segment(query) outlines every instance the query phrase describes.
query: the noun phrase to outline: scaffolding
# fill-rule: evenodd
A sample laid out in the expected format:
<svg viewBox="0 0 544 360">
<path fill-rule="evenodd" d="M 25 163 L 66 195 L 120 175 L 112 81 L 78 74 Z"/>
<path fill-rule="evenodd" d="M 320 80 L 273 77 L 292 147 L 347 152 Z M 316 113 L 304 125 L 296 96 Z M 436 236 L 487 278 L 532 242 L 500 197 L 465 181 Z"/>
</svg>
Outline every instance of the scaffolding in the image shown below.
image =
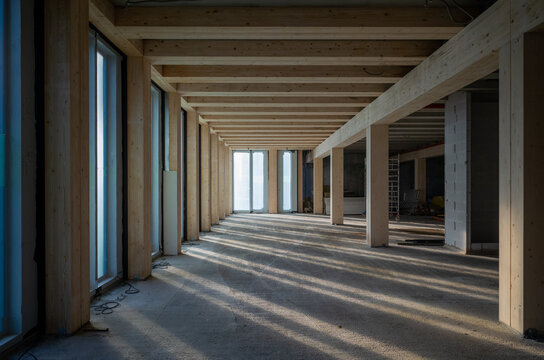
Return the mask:
<svg viewBox="0 0 544 360">
<path fill-rule="evenodd" d="M 395 218 L 398 222 L 400 219 L 400 154 L 389 157 L 389 167 L 388 171 L 389 175 L 389 218 Z"/>
</svg>

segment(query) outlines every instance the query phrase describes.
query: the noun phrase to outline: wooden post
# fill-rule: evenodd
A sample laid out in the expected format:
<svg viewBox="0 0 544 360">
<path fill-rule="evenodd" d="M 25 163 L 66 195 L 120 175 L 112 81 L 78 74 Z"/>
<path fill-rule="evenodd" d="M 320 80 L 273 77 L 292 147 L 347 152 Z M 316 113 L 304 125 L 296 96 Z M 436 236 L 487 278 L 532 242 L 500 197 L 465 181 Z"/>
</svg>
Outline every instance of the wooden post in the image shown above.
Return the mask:
<svg viewBox="0 0 544 360">
<path fill-rule="evenodd" d="M 544 33 L 526 33 L 514 39 L 500 51 L 500 91 L 499 174 L 499 320 L 521 333 L 530 328 L 544 330 L 544 267 L 541 262 L 544 257 L 544 243 L 541 238 L 544 231 L 544 223 L 541 218 L 541 205 L 544 201 L 544 193 L 542 189 L 542 179 L 544 175 L 544 151 L 541 100 L 544 95 L 544 85 L 542 81 L 544 77 Z"/>
<path fill-rule="evenodd" d="M 426 203 L 426 158 L 418 158 L 414 160 L 414 181 L 415 189 L 420 190 L 419 203 Z"/>
<path fill-rule="evenodd" d="M 45 2 L 45 115 L 45 252 L 45 302 L 46 332 L 53 334 L 72 334 L 90 319 L 90 315 L 89 210 L 89 81 L 88 0 L 51 0 Z"/>
<path fill-rule="evenodd" d="M 211 199 L 210 194 L 210 134 L 208 125 L 202 124 L 201 127 L 201 150 L 200 169 L 201 173 L 200 177 L 201 183 L 201 219 L 200 217 L 201 225 L 201 230 L 204 232 L 209 232 L 211 228 L 211 222 L 210 203 Z"/>
<path fill-rule="evenodd" d="M 297 184 L 298 182 L 297 191 L 297 212 L 302 213 L 304 209 L 303 208 L 303 163 L 304 161 L 303 156 L 303 152 L 302 150 L 298 150 L 297 159 Z"/>
<path fill-rule="evenodd" d="M 127 196 L 128 210 L 128 278 L 133 279 L 146 279 L 151 273 L 151 156 L 150 86 L 151 88 L 150 63 L 143 57 L 127 57 L 127 160 L 128 182 Z"/>
<path fill-rule="evenodd" d="M 233 209 L 232 186 L 232 151 L 229 147 L 228 152 L 228 175 L 227 173 L 228 181 L 228 187 L 227 191 L 228 195 L 228 213 L 232 215 Z"/>
<path fill-rule="evenodd" d="M 230 192 L 229 185 L 229 148 L 225 144 L 224 149 L 224 157 L 223 161 L 225 165 L 224 180 L 225 185 L 224 186 L 225 190 L 224 191 L 225 195 L 224 206 L 225 217 L 229 215 L 230 214 L 229 209 L 229 190 Z"/>
<path fill-rule="evenodd" d="M 224 178 L 225 180 L 224 148 L 223 141 L 219 141 L 218 144 L 218 216 L 221 220 L 225 218 L 225 213 L 224 209 L 225 203 L 225 185 Z"/>
<path fill-rule="evenodd" d="M 389 201 L 388 190 L 388 163 L 389 159 L 388 148 L 388 125 L 372 125 L 367 130 L 366 147 L 367 167 L 366 171 L 367 175 L 366 209 L 367 231 L 367 242 L 371 247 L 388 246 L 389 233 L 388 226 L 389 219 L 388 212 L 388 205 Z"/>
<path fill-rule="evenodd" d="M 323 214 L 323 158 L 314 158 L 313 167 L 313 210 L 314 214 Z"/>
<path fill-rule="evenodd" d="M 332 225 L 339 225 L 343 224 L 344 200 L 344 179 L 343 148 L 331 148 L 330 163 L 330 196 L 331 210 L 330 215 Z"/>
<path fill-rule="evenodd" d="M 211 163 L 211 224 L 219 224 L 219 180 L 218 169 L 219 171 L 218 162 L 218 138 L 216 134 L 212 134 L 210 137 L 211 149 L 210 155 Z"/>
<path fill-rule="evenodd" d="M 199 236 L 200 220 L 199 200 L 200 196 L 199 171 L 199 125 L 197 112 L 193 111 L 187 111 L 187 121 L 186 125 L 187 131 L 187 152 L 186 156 L 187 160 L 187 175 L 186 173 L 187 189 L 186 193 L 187 201 L 187 236 L 189 241 L 198 240 Z"/>
<path fill-rule="evenodd" d="M 277 162 L 277 153 L 278 153 L 277 149 L 271 148 L 269 151 L 269 209 L 269 213 L 274 214 L 278 213 L 278 180 L 277 171 L 278 167 Z"/>
<path fill-rule="evenodd" d="M 181 246 L 182 236 L 181 229 L 183 220 L 180 218 L 182 202 L 181 196 L 182 190 L 182 172 L 180 171 L 181 167 L 181 142 L 178 138 L 180 134 L 181 118 L 181 99 L 179 93 L 175 92 L 168 92 L 168 103 L 169 109 L 168 113 L 169 117 L 168 121 L 169 131 L 168 133 L 169 137 L 169 171 L 176 171 L 176 211 L 175 215 L 176 223 L 176 232 L 175 236 L 176 242 L 175 247 L 172 247 L 170 255 L 174 255 L 181 254 Z M 167 241 L 166 230 L 165 228 L 164 241 L 164 249 L 166 255 L 167 253 Z"/>
</svg>

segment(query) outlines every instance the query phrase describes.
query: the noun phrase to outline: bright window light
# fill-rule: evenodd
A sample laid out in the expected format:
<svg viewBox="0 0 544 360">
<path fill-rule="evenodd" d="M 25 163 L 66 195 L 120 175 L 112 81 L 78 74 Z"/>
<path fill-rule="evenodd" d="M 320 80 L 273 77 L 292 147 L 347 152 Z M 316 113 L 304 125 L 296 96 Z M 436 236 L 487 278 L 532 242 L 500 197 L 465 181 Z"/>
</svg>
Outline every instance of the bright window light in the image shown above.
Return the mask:
<svg viewBox="0 0 544 360">
<path fill-rule="evenodd" d="M 264 152 L 253 152 L 252 155 L 253 189 L 253 206 L 252 206 L 254 210 L 264 210 Z"/>
<path fill-rule="evenodd" d="M 250 152 L 233 152 L 233 174 L 234 196 L 233 211 L 250 211 Z"/>
<path fill-rule="evenodd" d="M 291 211 L 291 161 L 292 161 L 291 157 L 291 153 L 287 151 L 283 153 L 283 211 Z"/>
</svg>

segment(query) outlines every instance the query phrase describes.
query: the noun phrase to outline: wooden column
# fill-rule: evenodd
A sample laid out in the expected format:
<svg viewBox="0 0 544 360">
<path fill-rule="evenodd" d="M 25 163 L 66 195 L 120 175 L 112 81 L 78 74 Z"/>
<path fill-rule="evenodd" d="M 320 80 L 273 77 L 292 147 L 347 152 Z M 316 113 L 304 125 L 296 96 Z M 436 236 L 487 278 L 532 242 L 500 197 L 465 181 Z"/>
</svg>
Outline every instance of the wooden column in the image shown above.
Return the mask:
<svg viewBox="0 0 544 360">
<path fill-rule="evenodd" d="M 208 125 L 202 124 L 201 127 L 201 148 L 200 169 L 201 173 L 200 178 L 201 184 L 200 188 L 201 194 L 201 206 L 200 210 L 201 214 L 201 230 L 204 232 L 208 232 L 211 228 L 211 224 L 210 201 L 211 201 L 210 192 L 211 187 L 210 184 L 210 134 Z"/>
<path fill-rule="evenodd" d="M 180 218 L 181 213 L 182 200 L 181 196 L 182 192 L 182 187 L 181 156 L 181 142 L 179 138 L 180 134 L 181 118 L 181 99 L 179 93 L 175 92 L 168 92 L 168 125 L 169 129 L 168 133 L 169 139 L 169 171 L 176 171 L 176 204 L 174 217 L 176 222 L 176 233 L 170 236 L 167 232 L 168 228 L 164 227 L 164 253 L 167 255 L 176 255 L 181 254 L 182 228 L 182 223 L 183 219 Z M 168 244 L 170 238 L 175 239 L 176 243 Z M 165 219 L 170 214 L 163 214 Z"/>
<path fill-rule="evenodd" d="M 389 201 L 388 188 L 388 163 L 389 159 L 388 148 L 388 125 L 372 125 L 367 129 L 366 136 L 366 160 L 367 187 L 366 198 L 367 242 L 371 247 L 388 246 L 389 233 L 388 226 L 389 219 L 388 212 Z"/>
<path fill-rule="evenodd" d="M 344 200 L 344 177 L 343 175 L 344 171 L 343 156 L 344 148 L 331 148 L 330 163 L 330 193 L 331 211 L 330 213 L 331 223 L 335 225 L 339 225 L 343 224 Z"/>
<path fill-rule="evenodd" d="M 414 160 L 414 184 L 416 190 L 420 190 L 420 194 L 419 201 L 421 203 L 426 203 L 426 158 L 418 158 Z"/>
<path fill-rule="evenodd" d="M 218 169 L 219 171 L 218 162 L 218 138 L 216 134 L 212 134 L 210 137 L 211 149 L 210 153 L 211 165 L 211 224 L 219 224 L 219 178 Z"/>
<path fill-rule="evenodd" d="M 151 273 L 151 130 L 150 107 L 150 88 L 151 84 L 150 63 L 143 57 L 127 57 L 127 159 L 128 185 L 127 194 L 128 216 L 128 279 L 146 279 Z"/>
<path fill-rule="evenodd" d="M 232 215 L 233 209 L 232 186 L 232 151 L 229 147 L 228 152 L 228 172 L 227 176 L 228 182 L 228 186 L 227 190 L 228 196 L 228 213 Z"/>
<path fill-rule="evenodd" d="M 323 214 L 323 158 L 314 158 L 313 167 L 313 210 L 314 214 Z"/>
<path fill-rule="evenodd" d="M 268 154 L 269 152 L 269 163 L 268 161 L 269 169 L 269 213 L 274 214 L 278 213 L 278 178 L 277 171 L 278 167 L 277 160 L 277 153 L 278 153 L 277 149 L 270 148 Z"/>
<path fill-rule="evenodd" d="M 303 163 L 304 161 L 303 156 L 303 152 L 302 150 L 298 150 L 297 157 L 297 184 L 298 182 L 297 191 L 297 211 L 300 213 L 304 212 L 303 211 Z"/>
<path fill-rule="evenodd" d="M 187 151 L 186 155 L 187 167 L 186 179 L 187 183 L 186 191 L 187 221 L 187 240 L 191 241 L 199 238 L 200 219 L 199 200 L 200 196 L 199 171 L 199 127 L 198 114 L 194 111 L 187 111 L 187 119 L 186 123 L 187 135 L 187 146 L 186 144 Z"/>
<path fill-rule="evenodd" d="M 224 208 L 225 216 L 227 216 L 230 214 L 229 209 L 229 190 L 230 192 L 229 185 L 229 154 L 230 154 L 228 146 L 224 145 L 224 154 L 225 174 L 224 178 L 225 186 L 225 192 L 224 190 L 225 195 Z"/>
<path fill-rule="evenodd" d="M 45 70 L 44 74 L 45 88 L 45 155 L 45 310 L 46 332 L 53 334 L 72 334 L 89 320 L 90 265 L 89 260 L 89 82 L 88 0 L 47 0 L 45 4 Z"/>
<path fill-rule="evenodd" d="M 225 219 L 225 213 L 224 209 L 225 203 L 225 184 L 224 180 L 225 180 L 224 147 L 223 142 L 219 140 L 218 147 L 218 213 L 219 219 Z"/>
<path fill-rule="evenodd" d="M 544 66 L 544 33 L 526 33 L 514 39 L 500 51 L 500 75 L 499 196 L 499 320 L 521 333 L 531 327 L 540 331 L 544 330 L 544 266 L 542 262 L 544 258 L 544 243 L 542 236 L 544 229 L 541 212 L 544 195 L 542 188 L 542 180 L 544 176 L 544 128 L 542 120 L 541 102 L 544 95 Z"/>
</svg>

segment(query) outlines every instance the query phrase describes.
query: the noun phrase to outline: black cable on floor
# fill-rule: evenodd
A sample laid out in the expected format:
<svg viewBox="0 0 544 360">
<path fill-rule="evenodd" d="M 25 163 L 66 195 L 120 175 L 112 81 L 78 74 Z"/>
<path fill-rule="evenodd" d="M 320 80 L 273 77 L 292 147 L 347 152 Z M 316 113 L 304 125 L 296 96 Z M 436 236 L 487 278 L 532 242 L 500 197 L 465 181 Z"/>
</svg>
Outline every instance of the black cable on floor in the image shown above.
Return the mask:
<svg viewBox="0 0 544 360">
<path fill-rule="evenodd" d="M 166 261 L 162 261 L 154 263 L 153 262 L 152 269 L 167 269 L 170 265 L 170 263 Z"/>
</svg>

